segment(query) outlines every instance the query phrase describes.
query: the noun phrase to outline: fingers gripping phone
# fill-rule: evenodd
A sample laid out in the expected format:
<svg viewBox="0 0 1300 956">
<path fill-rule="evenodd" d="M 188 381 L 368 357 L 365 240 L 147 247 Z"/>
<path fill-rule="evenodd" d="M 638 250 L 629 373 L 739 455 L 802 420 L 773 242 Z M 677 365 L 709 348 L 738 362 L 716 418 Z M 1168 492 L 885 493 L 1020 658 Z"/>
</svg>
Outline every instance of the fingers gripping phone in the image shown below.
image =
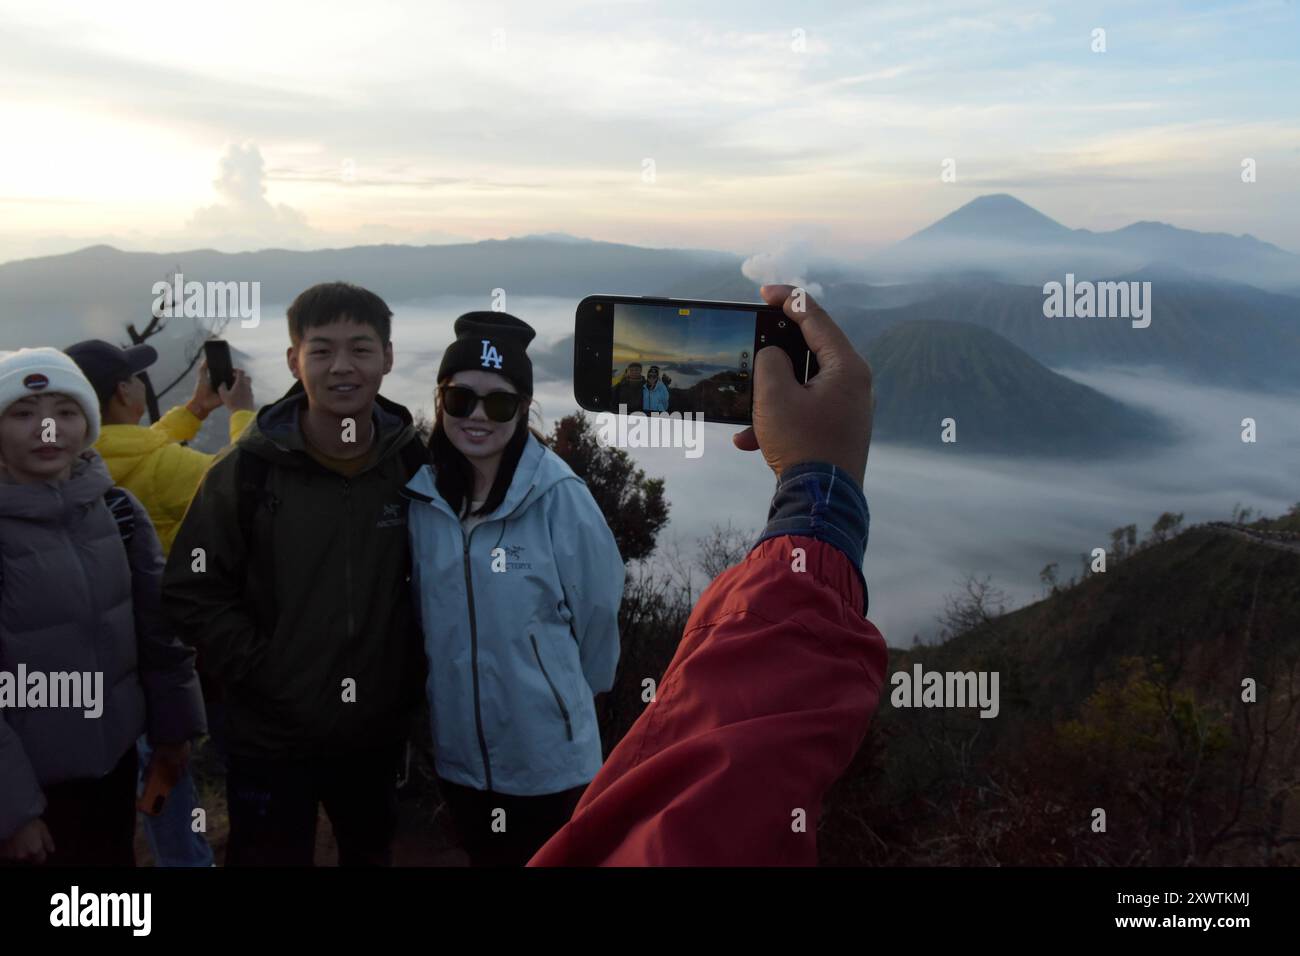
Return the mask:
<svg viewBox="0 0 1300 956">
<path fill-rule="evenodd" d="M 209 380 L 212 390 L 217 391 L 222 384 L 230 388 L 234 383 L 234 374 L 232 357 L 228 341 L 217 339 L 213 339 L 203 342 L 204 355 L 207 365 Z"/>
<path fill-rule="evenodd" d="M 151 816 L 161 816 L 168 796 L 180 778 L 171 765 L 158 759 L 155 754 L 147 770 L 143 791 L 137 799 L 137 809 Z"/>
<path fill-rule="evenodd" d="M 796 379 L 804 384 L 818 373 L 817 363 L 795 322 L 780 307 L 754 303 L 593 294 L 580 301 L 575 314 L 574 389 L 579 406 L 591 412 L 703 414 L 705 421 L 746 425 L 752 424 L 754 357 L 759 349 L 774 344 L 790 356 Z"/>
</svg>

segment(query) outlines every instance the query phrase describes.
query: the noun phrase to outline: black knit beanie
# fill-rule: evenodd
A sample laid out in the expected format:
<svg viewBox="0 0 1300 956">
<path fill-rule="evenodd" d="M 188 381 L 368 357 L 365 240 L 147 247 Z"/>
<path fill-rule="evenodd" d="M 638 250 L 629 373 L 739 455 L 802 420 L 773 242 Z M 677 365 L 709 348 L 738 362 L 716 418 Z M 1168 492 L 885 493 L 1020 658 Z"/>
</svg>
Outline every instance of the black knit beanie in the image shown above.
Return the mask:
<svg viewBox="0 0 1300 956">
<path fill-rule="evenodd" d="M 491 371 L 509 379 L 521 394 L 533 395 L 533 373 L 531 360 L 526 352 L 528 344 L 535 336 L 535 330 L 525 322 L 505 312 L 475 311 L 462 314 L 454 323 L 456 339 L 445 351 L 436 379 L 441 382 L 460 371 L 473 370 Z"/>
</svg>

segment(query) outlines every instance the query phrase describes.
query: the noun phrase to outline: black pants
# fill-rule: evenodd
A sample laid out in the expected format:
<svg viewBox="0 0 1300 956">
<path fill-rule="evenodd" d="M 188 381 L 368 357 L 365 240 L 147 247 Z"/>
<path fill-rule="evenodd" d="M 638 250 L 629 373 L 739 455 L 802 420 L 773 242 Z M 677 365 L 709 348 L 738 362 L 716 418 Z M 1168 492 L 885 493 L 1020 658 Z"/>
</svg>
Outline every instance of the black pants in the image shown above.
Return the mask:
<svg viewBox="0 0 1300 956">
<path fill-rule="evenodd" d="M 397 761 L 395 748 L 306 759 L 261 758 L 229 754 L 226 788 L 231 829 L 225 862 L 226 866 L 313 866 L 319 804 L 324 806 L 338 843 L 340 866 L 390 866 L 397 815 L 396 785 Z"/>
<path fill-rule="evenodd" d="M 515 796 L 465 787 L 439 778 L 439 788 L 446 801 L 462 845 L 470 857 L 471 867 L 520 867 L 526 864 L 542 845 L 569 820 L 585 789 L 585 785 L 573 789 L 540 796 Z"/>
<path fill-rule="evenodd" d="M 133 742 L 112 771 L 102 778 L 73 780 L 42 787 L 48 804 L 42 818 L 55 845 L 55 852 L 46 858 L 46 864 L 54 866 L 135 866 L 134 841 L 137 764 L 136 748 Z"/>
</svg>

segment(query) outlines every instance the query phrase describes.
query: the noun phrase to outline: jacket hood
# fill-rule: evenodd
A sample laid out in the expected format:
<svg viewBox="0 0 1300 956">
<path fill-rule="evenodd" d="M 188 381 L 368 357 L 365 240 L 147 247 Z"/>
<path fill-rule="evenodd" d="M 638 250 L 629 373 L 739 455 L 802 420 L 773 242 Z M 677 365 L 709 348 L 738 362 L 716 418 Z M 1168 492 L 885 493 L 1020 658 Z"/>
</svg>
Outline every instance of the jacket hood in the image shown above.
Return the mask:
<svg viewBox="0 0 1300 956">
<path fill-rule="evenodd" d="M 485 520 L 500 519 L 526 508 L 544 495 L 557 484 L 566 480 L 581 480 L 572 470 L 568 464 L 530 433 L 516 468 L 514 476 L 502 502 Z M 435 473 L 432 465 L 425 465 L 406 485 L 407 491 L 434 504 L 453 517 L 457 517 L 436 487 Z"/>
<path fill-rule="evenodd" d="M 306 394 L 301 382 L 297 382 L 277 401 L 260 409 L 255 419 L 236 442 L 239 447 L 273 462 L 291 466 L 303 464 L 307 452 L 299 425 L 300 414 L 306 406 Z M 378 427 L 376 464 L 395 456 L 415 432 L 412 416 L 407 408 L 376 394 L 374 412 Z"/>
<path fill-rule="evenodd" d="M 87 449 L 74 463 L 71 476 L 65 481 L 45 481 L 22 484 L 8 480 L 0 482 L 0 516 L 36 520 L 58 520 L 68 513 L 101 499 L 114 483 L 103 460 L 95 450 Z"/>
</svg>

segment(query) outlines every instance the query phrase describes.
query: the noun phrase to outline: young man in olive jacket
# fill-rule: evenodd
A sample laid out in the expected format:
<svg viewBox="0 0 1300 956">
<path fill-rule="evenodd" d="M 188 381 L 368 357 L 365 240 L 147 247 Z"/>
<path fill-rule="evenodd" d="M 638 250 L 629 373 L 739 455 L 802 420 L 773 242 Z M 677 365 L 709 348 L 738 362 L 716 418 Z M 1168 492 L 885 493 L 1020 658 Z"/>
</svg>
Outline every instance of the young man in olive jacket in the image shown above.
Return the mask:
<svg viewBox="0 0 1300 956">
<path fill-rule="evenodd" d="M 423 684 L 423 650 L 409 586 L 406 501 L 399 492 L 425 456 L 408 410 L 378 395 L 383 376 L 392 369 L 391 312 L 379 296 L 343 282 L 310 287 L 290 305 L 288 365 L 297 383 L 280 400 L 259 410 L 256 420 L 208 472 L 177 534 L 164 577 L 164 606 L 180 633 L 200 650 L 201 665 L 225 692 L 229 759 L 227 789 L 231 828 L 226 865 L 312 865 L 318 806 L 323 804 L 337 838 L 341 865 L 387 865 L 395 827 L 397 758 Z"/>
</svg>

